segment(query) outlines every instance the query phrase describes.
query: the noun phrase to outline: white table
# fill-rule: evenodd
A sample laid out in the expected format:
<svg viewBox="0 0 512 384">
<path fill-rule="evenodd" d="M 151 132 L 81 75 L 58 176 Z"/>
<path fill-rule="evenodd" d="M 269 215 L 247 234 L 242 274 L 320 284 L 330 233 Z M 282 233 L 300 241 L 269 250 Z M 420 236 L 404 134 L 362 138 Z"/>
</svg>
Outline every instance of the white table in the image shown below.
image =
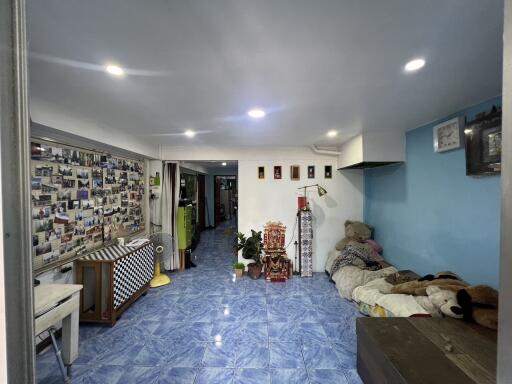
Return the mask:
<svg viewBox="0 0 512 384">
<path fill-rule="evenodd" d="M 80 292 L 82 289 L 82 285 L 68 284 L 42 284 L 34 288 L 35 332 L 36 336 L 62 321 L 62 357 L 65 365 L 71 365 L 78 356 L 79 326 L 79 314 Z"/>
</svg>

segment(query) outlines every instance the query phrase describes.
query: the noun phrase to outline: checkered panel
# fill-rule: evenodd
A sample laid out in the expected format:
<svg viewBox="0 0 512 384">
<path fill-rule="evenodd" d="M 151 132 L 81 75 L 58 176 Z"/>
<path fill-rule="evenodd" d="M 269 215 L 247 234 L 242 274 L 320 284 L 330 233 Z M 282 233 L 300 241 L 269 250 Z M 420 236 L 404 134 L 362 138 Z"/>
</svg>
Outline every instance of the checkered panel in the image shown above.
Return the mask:
<svg viewBox="0 0 512 384">
<path fill-rule="evenodd" d="M 313 219 L 311 211 L 300 211 L 300 239 L 301 239 L 300 243 L 301 277 L 311 277 L 313 273 L 313 228 L 312 223 Z"/>
<path fill-rule="evenodd" d="M 152 279 L 154 271 L 154 248 L 153 243 L 148 243 L 129 255 L 119 260 L 114 263 L 114 307 L 116 310 L 122 305 L 136 292 L 145 285 Z"/>
</svg>

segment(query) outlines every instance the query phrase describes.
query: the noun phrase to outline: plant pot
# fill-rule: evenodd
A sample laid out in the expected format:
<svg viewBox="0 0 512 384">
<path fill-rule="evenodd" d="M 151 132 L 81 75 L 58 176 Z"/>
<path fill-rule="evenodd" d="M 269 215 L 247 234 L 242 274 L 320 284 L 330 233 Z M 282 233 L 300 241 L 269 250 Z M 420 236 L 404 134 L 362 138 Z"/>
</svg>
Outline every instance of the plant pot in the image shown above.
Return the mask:
<svg viewBox="0 0 512 384">
<path fill-rule="evenodd" d="M 261 275 L 262 271 L 262 264 L 256 263 L 250 263 L 252 264 L 248 264 L 248 275 L 253 279 L 259 279 Z"/>
<path fill-rule="evenodd" d="M 238 279 L 242 278 L 244 270 L 245 269 L 235 269 L 236 278 Z"/>
</svg>

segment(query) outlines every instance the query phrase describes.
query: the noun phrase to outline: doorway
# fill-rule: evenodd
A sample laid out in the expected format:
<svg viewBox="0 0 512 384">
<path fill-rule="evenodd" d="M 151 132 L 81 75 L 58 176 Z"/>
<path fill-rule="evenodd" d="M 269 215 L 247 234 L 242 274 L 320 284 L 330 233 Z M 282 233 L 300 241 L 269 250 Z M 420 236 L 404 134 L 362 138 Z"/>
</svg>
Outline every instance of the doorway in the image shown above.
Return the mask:
<svg viewBox="0 0 512 384">
<path fill-rule="evenodd" d="M 214 196 L 214 223 L 215 227 L 227 221 L 237 223 L 238 197 L 238 192 L 237 175 L 214 175 L 214 189 L 215 187 Z"/>
</svg>

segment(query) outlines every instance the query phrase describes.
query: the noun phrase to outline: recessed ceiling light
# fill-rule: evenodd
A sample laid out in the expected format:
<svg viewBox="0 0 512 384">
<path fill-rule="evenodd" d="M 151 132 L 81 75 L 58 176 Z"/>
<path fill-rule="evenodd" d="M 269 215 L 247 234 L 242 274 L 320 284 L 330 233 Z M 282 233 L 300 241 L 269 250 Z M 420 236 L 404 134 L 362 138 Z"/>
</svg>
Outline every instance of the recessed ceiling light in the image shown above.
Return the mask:
<svg viewBox="0 0 512 384">
<path fill-rule="evenodd" d="M 184 133 L 184 135 L 190 138 L 193 138 L 195 136 L 195 132 L 191 130 L 186 130 Z"/>
<path fill-rule="evenodd" d="M 221 162 L 223 163 L 220 165 L 225 166 L 228 164 L 226 162 Z"/>
<path fill-rule="evenodd" d="M 421 58 L 417 58 L 410 61 L 405 65 L 404 69 L 409 72 L 415 71 L 421 69 L 425 64 L 425 60 Z"/>
<path fill-rule="evenodd" d="M 265 117 L 266 114 L 264 110 L 257 108 L 255 108 L 250 110 L 246 113 L 252 118 L 259 119 Z"/>
<path fill-rule="evenodd" d="M 333 138 L 331 137 L 336 137 L 338 134 L 339 133 L 335 130 L 332 130 L 328 132 L 327 135 L 327 136 Z"/>
<path fill-rule="evenodd" d="M 116 65 L 110 64 L 105 67 L 106 72 L 115 76 L 121 77 L 122 76 L 125 74 L 124 69 L 121 67 Z"/>
</svg>

